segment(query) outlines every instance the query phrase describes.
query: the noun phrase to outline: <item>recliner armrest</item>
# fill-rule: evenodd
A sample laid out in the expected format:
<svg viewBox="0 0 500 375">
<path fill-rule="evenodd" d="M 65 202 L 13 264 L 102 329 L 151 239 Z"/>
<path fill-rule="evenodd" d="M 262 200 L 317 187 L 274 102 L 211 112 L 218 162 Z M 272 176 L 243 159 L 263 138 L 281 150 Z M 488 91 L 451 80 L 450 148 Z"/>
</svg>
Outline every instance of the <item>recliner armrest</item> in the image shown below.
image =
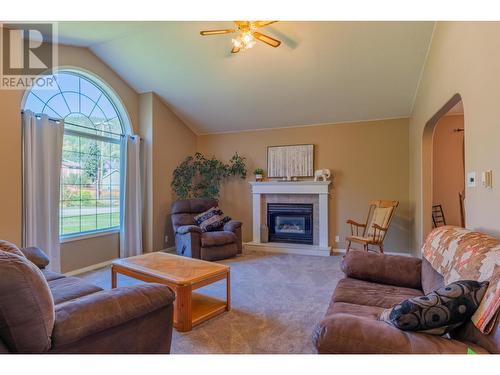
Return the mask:
<svg viewBox="0 0 500 375">
<path fill-rule="evenodd" d="M 20 251 L 25 255 L 28 260 L 35 264 L 38 268 L 42 269 L 46 267 L 49 263 L 50 261 L 48 257 L 45 253 L 44 251 L 37 247 L 27 247 L 25 248 L 20 248 Z"/>
<path fill-rule="evenodd" d="M 177 228 L 176 233 L 180 234 L 195 233 L 202 233 L 202 232 L 201 228 L 195 225 L 185 225 Z"/>
<path fill-rule="evenodd" d="M 240 221 L 232 220 L 231 220 L 225 224 L 223 229 L 225 230 L 223 231 L 229 231 L 233 232 L 237 230 L 239 228 L 241 228 L 242 224 Z"/>
<path fill-rule="evenodd" d="M 421 259 L 414 257 L 386 255 L 354 250 L 351 250 L 345 257 L 341 265 L 342 271 L 349 277 L 367 281 L 410 288 L 421 289 Z"/>
<path fill-rule="evenodd" d="M 164 285 L 151 283 L 147 284 L 117 288 L 107 291 L 102 291 L 60 304 L 55 306 L 55 322 L 52 334 L 52 348 L 72 343 L 91 335 L 120 325 L 169 305 L 174 302 L 174 294 L 170 288 Z"/>
</svg>

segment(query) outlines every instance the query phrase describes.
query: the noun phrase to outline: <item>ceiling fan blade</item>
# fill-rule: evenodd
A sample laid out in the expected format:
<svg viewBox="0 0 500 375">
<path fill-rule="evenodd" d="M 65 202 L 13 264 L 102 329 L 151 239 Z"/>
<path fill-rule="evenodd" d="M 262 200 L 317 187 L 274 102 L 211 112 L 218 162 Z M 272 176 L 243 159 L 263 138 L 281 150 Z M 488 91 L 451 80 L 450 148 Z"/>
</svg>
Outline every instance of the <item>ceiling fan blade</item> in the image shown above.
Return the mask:
<svg viewBox="0 0 500 375">
<path fill-rule="evenodd" d="M 274 23 L 279 22 L 277 21 L 256 21 L 252 24 L 257 28 L 259 28 L 267 26 Z"/>
<path fill-rule="evenodd" d="M 252 34 L 255 39 L 256 39 L 271 46 L 275 48 L 279 47 L 281 43 L 280 41 L 269 36 L 256 31 Z"/>
<path fill-rule="evenodd" d="M 240 50 L 240 48 L 238 47 L 233 46 L 233 47 L 231 51 L 232 54 L 238 53 Z"/>
<path fill-rule="evenodd" d="M 240 30 L 241 29 L 248 29 L 250 25 L 250 22 L 248 21 L 234 21 L 234 22 Z"/>
<path fill-rule="evenodd" d="M 211 35 L 215 35 L 233 33 L 237 31 L 234 29 L 221 29 L 219 30 L 212 30 L 200 31 L 200 35 L 204 36 Z"/>
</svg>

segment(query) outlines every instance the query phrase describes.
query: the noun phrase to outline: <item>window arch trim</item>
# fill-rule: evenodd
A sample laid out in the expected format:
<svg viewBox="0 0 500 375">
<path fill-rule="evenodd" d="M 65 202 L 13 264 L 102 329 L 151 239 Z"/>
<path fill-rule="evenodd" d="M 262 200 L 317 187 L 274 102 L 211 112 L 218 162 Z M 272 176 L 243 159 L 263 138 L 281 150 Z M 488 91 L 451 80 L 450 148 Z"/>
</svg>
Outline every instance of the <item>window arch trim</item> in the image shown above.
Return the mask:
<svg viewBox="0 0 500 375">
<path fill-rule="evenodd" d="M 133 133 L 132 124 L 126 107 L 121 98 L 112 86 L 100 76 L 81 67 L 71 66 L 60 66 L 52 72 L 43 73 L 43 75 L 57 74 L 67 72 L 71 74 L 78 75 L 88 80 L 99 88 L 107 97 L 114 108 L 121 121 L 122 127 L 122 134 L 127 135 L 132 135 Z M 24 110 L 28 96 L 32 92 L 31 89 L 26 89 L 21 102 L 21 108 Z M 45 106 L 54 96 L 60 95 L 60 93 L 53 95 L 50 99 L 45 101 L 40 98 L 33 93 Z M 89 97 L 82 93 L 74 92 L 75 93 L 87 97 Z M 112 120 L 115 118 L 111 118 L 107 120 Z M 53 112 L 57 113 L 57 112 L 52 109 Z"/>
</svg>

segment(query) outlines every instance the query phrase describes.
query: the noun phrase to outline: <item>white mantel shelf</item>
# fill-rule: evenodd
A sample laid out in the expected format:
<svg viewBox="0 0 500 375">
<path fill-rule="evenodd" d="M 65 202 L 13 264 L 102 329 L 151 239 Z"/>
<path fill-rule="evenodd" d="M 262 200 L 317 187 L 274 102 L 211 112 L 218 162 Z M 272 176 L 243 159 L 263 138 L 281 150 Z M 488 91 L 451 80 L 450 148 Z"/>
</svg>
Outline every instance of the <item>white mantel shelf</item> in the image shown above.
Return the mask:
<svg viewBox="0 0 500 375">
<path fill-rule="evenodd" d="M 320 255 L 329 256 L 331 251 L 329 244 L 328 233 L 328 198 L 330 181 L 314 181 L 278 181 L 250 182 L 252 190 L 253 202 L 253 238 L 252 242 L 246 243 L 246 247 L 253 250 L 263 250 L 267 251 L 311 255 Z M 261 200 L 263 194 L 308 194 L 317 195 L 319 200 L 319 245 L 302 245 L 282 243 L 270 243 L 261 241 Z"/>
<path fill-rule="evenodd" d="M 329 181 L 267 181 L 265 182 L 250 182 L 253 194 L 328 194 L 329 186 L 331 182 Z"/>
</svg>

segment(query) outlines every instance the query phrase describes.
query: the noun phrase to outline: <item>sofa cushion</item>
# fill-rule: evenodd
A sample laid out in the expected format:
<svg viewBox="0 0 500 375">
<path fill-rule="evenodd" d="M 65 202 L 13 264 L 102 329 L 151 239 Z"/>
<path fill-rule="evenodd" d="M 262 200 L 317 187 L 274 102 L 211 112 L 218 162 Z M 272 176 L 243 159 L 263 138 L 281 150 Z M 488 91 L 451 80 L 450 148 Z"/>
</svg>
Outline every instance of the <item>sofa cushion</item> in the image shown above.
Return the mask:
<svg viewBox="0 0 500 375">
<path fill-rule="evenodd" d="M 23 258 L 25 258 L 25 256 L 16 245 L 8 241 L 2 240 L 0 240 L 0 251 L 3 251 L 9 253 L 15 254 Z"/>
<path fill-rule="evenodd" d="M 375 306 L 384 308 L 388 308 L 406 299 L 423 295 L 422 291 L 415 289 L 374 283 L 347 277 L 339 281 L 333 297 L 333 302 L 343 302 L 361 305 Z"/>
<path fill-rule="evenodd" d="M 49 350 L 51 345 L 51 336 L 54 323 L 54 303 L 47 283 L 40 270 L 23 256 L 0 251 L 0 338 L 12 352 L 25 353 L 43 352 Z"/>
<path fill-rule="evenodd" d="M 361 353 L 372 354 L 385 353 L 390 354 L 457 353 L 466 354 L 468 346 L 478 353 L 486 353 L 484 349 L 474 344 L 416 332 L 403 331 L 376 319 L 382 308 L 338 302 L 331 305 L 328 313 L 325 317 L 313 330 L 313 341 L 319 353 Z"/>
<path fill-rule="evenodd" d="M 62 274 L 51 271 L 47 269 L 42 269 L 41 271 L 47 282 L 49 282 L 57 279 L 61 279 L 67 277 Z"/>
<path fill-rule="evenodd" d="M 456 282 L 450 284 L 424 296 L 407 299 L 389 309 L 384 310 L 381 314 L 380 319 L 402 330 L 409 331 L 419 331 L 431 334 L 442 335 L 458 327 L 470 319 L 478 307 L 485 293 L 489 283 L 487 282 L 480 283 L 475 281 L 464 280 Z"/>
<path fill-rule="evenodd" d="M 219 246 L 234 243 L 236 242 L 236 236 L 233 232 L 225 231 L 218 231 L 216 232 L 208 232 L 202 233 L 201 238 L 201 243 L 202 247 L 206 247 Z"/>
<path fill-rule="evenodd" d="M 404 287 L 419 289 L 421 288 L 421 265 L 422 261 L 419 258 L 395 255 L 386 255 L 363 251 L 352 250 L 347 253 L 341 264 L 341 269 L 348 277 L 372 282 L 399 286 Z"/>
<path fill-rule="evenodd" d="M 54 300 L 55 305 L 71 300 L 90 294 L 98 292 L 103 289 L 85 281 L 81 279 L 73 277 L 66 277 L 53 280 L 48 283 Z"/>
</svg>

